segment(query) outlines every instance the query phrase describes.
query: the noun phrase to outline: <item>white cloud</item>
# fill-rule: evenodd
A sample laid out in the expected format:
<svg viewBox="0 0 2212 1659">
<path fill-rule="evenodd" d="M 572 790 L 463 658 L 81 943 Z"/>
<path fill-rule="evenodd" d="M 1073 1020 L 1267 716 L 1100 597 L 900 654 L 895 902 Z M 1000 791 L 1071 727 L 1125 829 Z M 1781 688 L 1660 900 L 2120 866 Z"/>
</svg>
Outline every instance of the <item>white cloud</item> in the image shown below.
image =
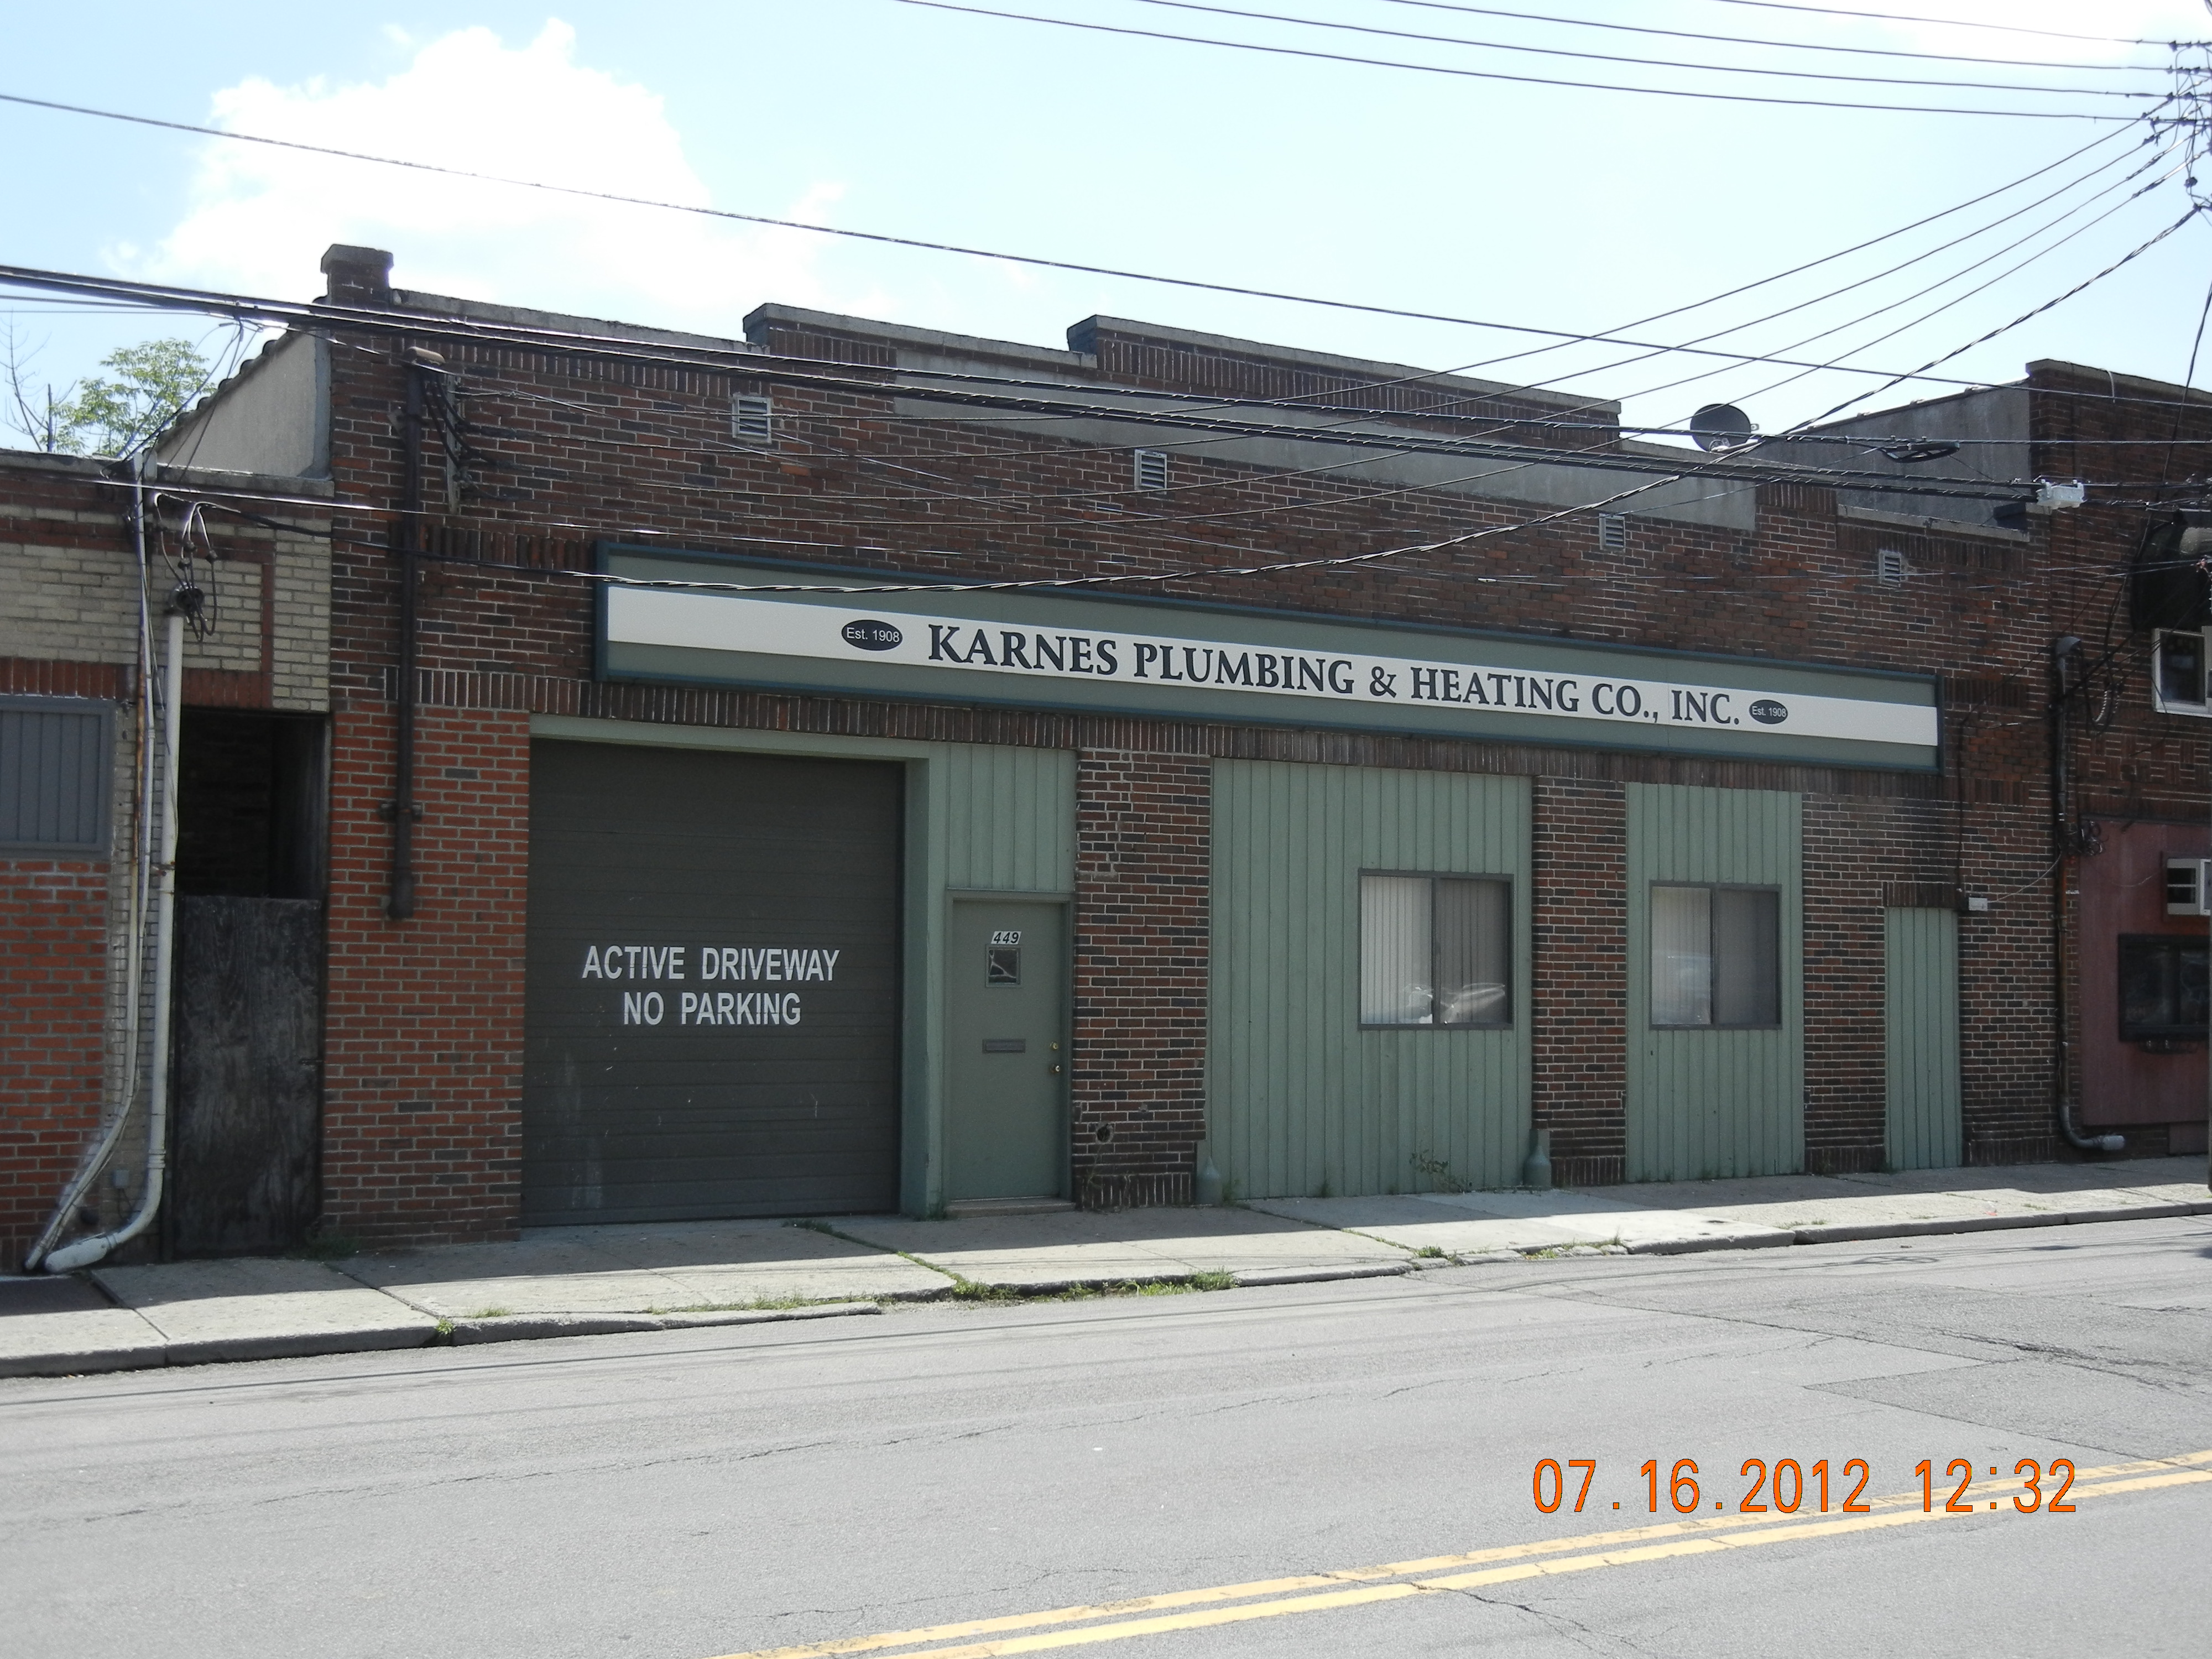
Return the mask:
<svg viewBox="0 0 2212 1659">
<path fill-rule="evenodd" d="M 802 232 L 750 228 L 677 214 L 219 140 L 202 151 L 189 209 L 144 270 L 163 279 L 252 293 L 295 295 L 319 291 L 319 259 L 326 245 L 343 242 L 392 249 L 397 286 L 734 336 L 747 309 L 766 300 L 864 309 L 875 296 L 832 300 L 815 271 L 817 243 Z M 710 200 L 656 94 L 576 63 L 574 30 L 553 20 L 526 46 L 511 50 L 487 28 L 465 28 L 418 46 L 409 67 L 377 84 L 332 84 L 320 78 L 289 88 L 252 78 L 216 94 L 213 125 L 239 132 L 696 206 Z M 842 192 L 841 185 L 819 182 L 781 216 L 819 223 Z"/>
</svg>

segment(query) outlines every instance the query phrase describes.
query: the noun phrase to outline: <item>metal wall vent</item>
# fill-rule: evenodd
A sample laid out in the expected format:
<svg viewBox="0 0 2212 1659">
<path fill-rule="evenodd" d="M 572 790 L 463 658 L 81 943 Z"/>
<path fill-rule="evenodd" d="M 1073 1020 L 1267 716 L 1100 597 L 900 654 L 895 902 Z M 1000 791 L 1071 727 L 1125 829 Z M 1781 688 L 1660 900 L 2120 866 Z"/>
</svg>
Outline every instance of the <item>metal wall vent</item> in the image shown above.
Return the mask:
<svg viewBox="0 0 2212 1659">
<path fill-rule="evenodd" d="M 1885 548 L 1878 550 L 1876 556 L 1876 579 L 1880 586 L 1889 588 L 1898 588 L 1904 586 L 1909 568 L 1904 553 L 1899 550 Z"/>
<path fill-rule="evenodd" d="M 51 854 L 70 853 L 103 858 L 108 854 L 108 814 L 113 705 L 88 699 L 11 696 L 0 699 L 0 849 Z"/>
<path fill-rule="evenodd" d="M 1169 456 L 1163 451 L 1139 449 L 1133 452 L 1135 489 L 1142 490 L 1158 490 L 1167 489 L 1169 482 Z"/>
<path fill-rule="evenodd" d="M 1628 524 L 1626 515 L 1613 514 L 1599 514 L 1596 521 L 1599 549 L 1605 551 L 1621 551 L 1626 549 L 1628 543 Z"/>
<path fill-rule="evenodd" d="M 732 426 L 735 435 L 740 439 L 766 441 L 773 439 L 773 407 L 771 399 L 764 396 L 740 395 L 732 400 Z"/>
</svg>

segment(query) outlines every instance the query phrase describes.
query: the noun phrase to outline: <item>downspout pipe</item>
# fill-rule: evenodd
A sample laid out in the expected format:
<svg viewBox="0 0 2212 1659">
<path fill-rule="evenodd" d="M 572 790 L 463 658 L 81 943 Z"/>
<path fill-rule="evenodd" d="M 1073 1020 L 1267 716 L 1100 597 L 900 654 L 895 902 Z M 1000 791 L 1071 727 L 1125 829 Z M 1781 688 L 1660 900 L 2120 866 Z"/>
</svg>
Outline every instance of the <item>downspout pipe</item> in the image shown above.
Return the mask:
<svg viewBox="0 0 2212 1659">
<path fill-rule="evenodd" d="M 159 793 L 160 840 L 155 925 L 153 1010 L 145 1173 L 137 1209 L 122 1227 L 72 1243 L 46 1255 L 42 1265 L 48 1273 L 66 1273 L 93 1265 L 147 1230 L 158 1212 L 165 1185 L 170 1073 L 174 908 L 178 838 L 178 787 L 184 636 L 186 617 L 197 614 L 203 599 L 198 589 L 182 585 L 173 591 L 166 607 Z"/>
<path fill-rule="evenodd" d="M 416 799 L 416 761 L 419 580 L 422 486 L 421 453 L 424 423 L 423 366 L 411 353 L 405 361 L 402 432 L 404 449 L 401 509 L 395 528 L 398 592 L 398 684 L 396 688 L 394 791 L 390 810 L 392 826 L 392 865 L 386 911 L 390 919 L 404 921 L 415 915 L 417 902 L 413 833 L 418 812 Z"/>
<path fill-rule="evenodd" d="M 2054 1033 L 2053 1109 L 2056 1126 L 2067 1144 L 2081 1152 L 2117 1152 L 2125 1149 L 2125 1138 L 2117 1133 L 2086 1134 L 2074 1122 L 2071 1093 L 2072 1048 L 2069 1034 L 2069 938 L 2068 896 L 2077 844 L 2071 819 L 2068 714 L 2072 691 L 2067 665 L 2081 643 L 2077 635 L 2066 635 L 2053 641 L 2051 658 L 2053 691 L 2051 708 L 2052 969 Z"/>
<path fill-rule="evenodd" d="M 145 513 L 147 457 L 143 448 L 130 459 L 131 549 L 138 571 L 137 635 L 138 650 L 133 721 L 137 749 L 134 763 L 130 895 L 127 908 L 128 941 L 125 954 L 124 1051 L 116 1103 L 104 1133 L 86 1157 L 25 1259 L 25 1272 L 37 1272 L 59 1235 L 74 1218 L 93 1182 L 105 1169 L 129 1121 L 137 1097 L 146 926 L 154 851 L 149 838 L 160 746 L 155 738 L 155 705 Z"/>
</svg>

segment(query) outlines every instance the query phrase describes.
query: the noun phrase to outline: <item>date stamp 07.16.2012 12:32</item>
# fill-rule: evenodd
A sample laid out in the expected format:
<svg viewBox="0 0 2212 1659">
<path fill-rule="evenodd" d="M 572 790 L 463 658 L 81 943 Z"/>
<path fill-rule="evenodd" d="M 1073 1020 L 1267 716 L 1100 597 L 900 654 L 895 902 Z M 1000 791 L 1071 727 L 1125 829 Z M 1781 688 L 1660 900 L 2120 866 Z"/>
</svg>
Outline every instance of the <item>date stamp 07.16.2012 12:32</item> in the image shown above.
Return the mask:
<svg viewBox="0 0 2212 1659">
<path fill-rule="evenodd" d="M 1747 1484 L 1735 1507 L 1742 1514 L 1870 1513 L 1875 1505 L 1863 1497 L 1872 1475 L 1868 1460 L 1855 1457 L 1843 1462 L 1832 1487 L 1830 1461 L 1767 1460 L 1753 1457 L 1743 1461 L 1739 1477 Z M 2008 1495 L 2017 1513 L 2073 1513 L 2075 1506 L 2066 1499 L 2076 1473 L 2071 1460 L 2018 1459 L 1997 1497 L 1986 1499 L 1986 1509 L 1995 1510 Z M 1544 1459 L 1535 1463 L 1531 1479 L 1534 1504 L 1541 1513 L 1583 1513 L 1590 1501 L 1598 1467 L 1595 1459 Z M 1966 1458 L 1953 1458 L 1938 1475 L 1935 1460 L 1923 1460 L 1915 1468 L 1923 1511 L 1966 1514 L 1983 1509 L 1983 1499 L 1972 1488 L 1982 1468 Z M 1662 1498 L 1674 1512 L 1688 1516 L 1705 1509 L 1698 1461 L 1683 1457 L 1665 1468 L 1657 1459 L 1645 1461 L 1638 1470 L 1646 1509 L 1659 1515 Z M 1728 1510 L 1728 1498 L 1713 1498 L 1712 1510 Z M 2000 1464 L 1987 1465 L 1987 1477 L 2000 1478 Z M 1609 1509 L 1620 1511 L 1624 1504 L 1613 1499 Z"/>
</svg>

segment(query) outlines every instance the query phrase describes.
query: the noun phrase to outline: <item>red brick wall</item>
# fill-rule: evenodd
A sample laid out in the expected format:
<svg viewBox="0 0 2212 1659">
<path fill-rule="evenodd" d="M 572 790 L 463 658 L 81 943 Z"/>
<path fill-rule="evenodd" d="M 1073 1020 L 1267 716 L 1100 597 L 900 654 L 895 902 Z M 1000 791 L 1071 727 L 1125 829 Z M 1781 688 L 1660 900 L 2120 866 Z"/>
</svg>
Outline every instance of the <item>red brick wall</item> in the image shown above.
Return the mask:
<svg viewBox="0 0 2212 1659">
<path fill-rule="evenodd" d="M 106 864 L 25 860 L 0 862 L 0 1261 L 16 1267 L 44 1224 L 100 1120 L 105 1069 L 107 870 Z"/>
<path fill-rule="evenodd" d="M 324 1158 L 325 1226 L 330 1232 L 386 1243 L 511 1236 L 520 1208 L 520 1089 L 528 809 L 527 718 L 508 714 L 425 710 L 418 720 L 416 796 L 424 811 L 414 836 L 419 904 L 414 919 L 395 922 L 386 915 L 392 829 L 376 809 L 392 796 L 394 726 L 389 713 L 354 708 L 335 719 Z"/>
<path fill-rule="evenodd" d="M 1534 792 L 1532 913 L 1534 1006 L 1530 1014 L 1534 1123 L 1551 1131 L 1554 1180 L 1567 1186 L 1622 1181 L 1626 1169 L 1626 793 L 1620 783 L 1539 776 Z"/>
<path fill-rule="evenodd" d="M 1194 1146 L 1206 1134 L 1205 1072 L 1210 887 L 1211 765 L 1201 757 L 1127 750 L 1084 750 L 1078 757 L 1077 876 L 1072 1134 L 1076 1192 L 1087 1207 L 1116 1207 L 1127 1203 L 1188 1202 Z"/>
</svg>

